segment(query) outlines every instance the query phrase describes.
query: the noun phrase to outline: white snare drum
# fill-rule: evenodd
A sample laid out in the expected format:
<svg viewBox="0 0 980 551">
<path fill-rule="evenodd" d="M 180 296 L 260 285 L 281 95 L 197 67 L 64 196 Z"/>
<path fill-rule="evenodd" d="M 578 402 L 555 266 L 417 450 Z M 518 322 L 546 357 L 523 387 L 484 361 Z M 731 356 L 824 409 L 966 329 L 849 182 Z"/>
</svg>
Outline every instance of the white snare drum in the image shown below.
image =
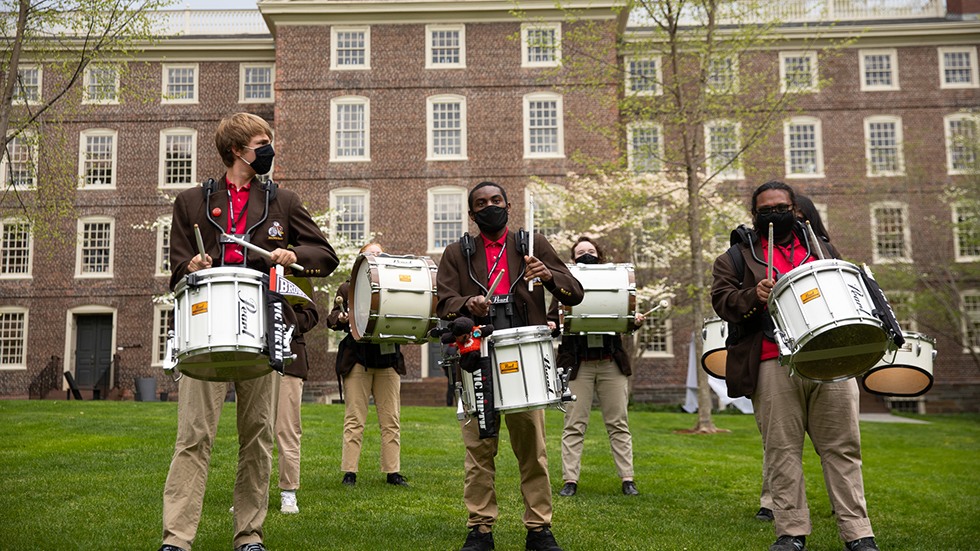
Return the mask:
<svg viewBox="0 0 980 551">
<path fill-rule="evenodd" d="M 563 334 L 614 333 L 625 333 L 634 329 L 634 323 L 636 307 L 636 291 L 633 264 L 600 264 L 596 265 L 574 264 L 568 266 L 573 276 L 580 281 L 585 291 L 584 299 L 580 304 L 573 306 L 562 306 L 562 313 Z"/>
<path fill-rule="evenodd" d="M 436 266 L 429 257 L 381 255 L 359 255 L 352 269 L 349 298 L 351 335 L 358 341 L 401 343 L 422 343 L 428 340 L 427 332 L 436 326 L 438 319 L 435 315 L 437 301 L 436 290 Z"/>
<path fill-rule="evenodd" d="M 491 335 L 491 360 L 493 367 L 494 409 L 503 412 L 517 412 L 543 408 L 547 406 L 560 404 L 563 392 L 553 355 L 553 347 L 550 329 L 545 325 L 496 330 Z"/>
<path fill-rule="evenodd" d="M 840 260 L 818 260 L 798 267 L 786 274 L 776 284 L 767 303 L 776 327 L 776 341 L 779 346 L 781 364 L 788 365 L 800 376 L 819 382 L 836 382 L 860 375 L 877 363 L 883 356 L 891 341 L 880 319 L 874 316 L 871 299 L 857 266 Z"/>
<path fill-rule="evenodd" d="M 862 384 L 865 390 L 874 394 L 897 397 L 917 397 L 929 391 L 934 383 L 933 370 L 933 363 L 937 354 L 934 338 L 914 332 L 903 332 L 905 343 L 894 355 L 886 354 L 883 360 L 870 369 L 862 378 Z"/>
<path fill-rule="evenodd" d="M 217 267 L 198 271 L 190 274 L 180 281 L 175 288 L 173 354 L 180 372 L 192 378 L 210 381 L 232 381 L 252 379 L 271 372 L 266 339 L 266 302 L 265 288 L 268 284 L 268 276 L 259 271 L 238 267 Z"/>
<path fill-rule="evenodd" d="M 726 375 L 727 350 L 726 346 L 727 330 L 727 323 L 717 317 L 704 319 L 702 330 L 703 350 L 701 358 L 701 365 L 706 373 L 716 378 L 724 380 Z"/>
</svg>

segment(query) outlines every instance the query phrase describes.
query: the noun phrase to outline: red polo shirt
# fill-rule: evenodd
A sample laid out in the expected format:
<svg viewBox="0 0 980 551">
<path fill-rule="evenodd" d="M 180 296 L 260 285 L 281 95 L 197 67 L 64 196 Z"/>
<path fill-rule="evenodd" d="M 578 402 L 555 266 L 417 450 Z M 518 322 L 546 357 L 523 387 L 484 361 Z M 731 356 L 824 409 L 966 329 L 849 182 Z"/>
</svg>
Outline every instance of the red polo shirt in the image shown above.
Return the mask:
<svg viewBox="0 0 980 551">
<path fill-rule="evenodd" d="M 801 243 L 794 232 L 792 241 L 784 245 L 774 244 L 772 264 L 777 272 L 773 275 L 777 281 L 793 269 L 803 264 L 807 254 L 807 249 Z M 764 361 L 779 357 L 778 345 L 773 341 L 763 337 L 761 359 Z M 761 242 L 763 253 L 763 260 L 768 262 L 768 238 L 762 237 Z M 818 258 L 812 255 L 806 262 L 810 262 Z"/>
<path fill-rule="evenodd" d="M 489 272 L 489 280 L 487 283 L 488 288 L 495 279 L 498 273 L 503 272 L 500 282 L 493 293 L 497 295 L 509 294 L 510 284 L 509 270 L 507 261 L 505 245 L 509 230 L 505 228 L 504 233 L 500 239 L 492 241 L 481 233 L 485 249 L 487 265 Z"/>
<path fill-rule="evenodd" d="M 246 184 L 239 189 L 225 177 L 229 196 L 227 232 L 231 234 L 243 235 L 246 230 L 247 208 L 251 184 Z M 244 248 L 239 245 L 228 244 L 224 249 L 224 265 L 241 265 L 244 261 Z"/>
</svg>

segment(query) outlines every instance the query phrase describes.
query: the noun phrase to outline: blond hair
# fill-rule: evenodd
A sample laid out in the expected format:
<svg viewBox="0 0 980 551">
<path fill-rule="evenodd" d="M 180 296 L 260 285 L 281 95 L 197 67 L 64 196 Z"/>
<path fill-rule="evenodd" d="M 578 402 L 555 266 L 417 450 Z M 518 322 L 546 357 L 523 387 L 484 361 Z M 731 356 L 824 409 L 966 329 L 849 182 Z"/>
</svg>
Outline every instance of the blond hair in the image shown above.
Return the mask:
<svg viewBox="0 0 980 551">
<path fill-rule="evenodd" d="M 234 163 L 235 155 L 231 149 L 235 148 L 240 149 L 246 147 L 255 136 L 264 134 L 273 140 L 273 131 L 268 122 L 254 114 L 241 112 L 222 119 L 219 124 L 215 136 L 215 144 L 225 166 L 230 168 Z"/>
</svg>

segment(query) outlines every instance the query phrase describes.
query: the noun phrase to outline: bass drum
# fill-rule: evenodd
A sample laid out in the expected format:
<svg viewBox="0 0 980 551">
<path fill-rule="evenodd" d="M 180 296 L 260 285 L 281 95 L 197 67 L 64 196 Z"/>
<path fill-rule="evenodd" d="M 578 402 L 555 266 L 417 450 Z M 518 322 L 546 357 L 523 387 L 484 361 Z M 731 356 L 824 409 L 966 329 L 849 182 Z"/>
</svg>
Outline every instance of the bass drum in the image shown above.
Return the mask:
<svg viewBox="0 0 980 551">
<path fill-rule="evenodd" d="M 380 255 L 358 255 L 352 269 L 349 295 L 351 335 L 358 341 L 398 343 L 423 343 L 428 341 L 428 331 L 437 325 L 438 319 L 435 315 L 437 302 L 436 287 L 436 266 L 430 257 Z"/>
</svg>

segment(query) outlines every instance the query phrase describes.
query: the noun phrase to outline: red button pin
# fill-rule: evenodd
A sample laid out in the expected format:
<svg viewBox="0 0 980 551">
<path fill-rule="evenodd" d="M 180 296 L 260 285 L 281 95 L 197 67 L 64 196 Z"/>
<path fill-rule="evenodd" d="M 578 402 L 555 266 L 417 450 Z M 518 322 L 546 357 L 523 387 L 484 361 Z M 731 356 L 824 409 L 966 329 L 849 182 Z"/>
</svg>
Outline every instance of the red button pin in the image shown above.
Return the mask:
<svg viewBox="0 0 980 551">
<path fill-rule="evenodd" d="M 218 217 L 220 216 L 222 212 L 220 208 L 214 207 L 216 208 L 212 209 L 212 216 L 214 217 Z"/>
</svg>

